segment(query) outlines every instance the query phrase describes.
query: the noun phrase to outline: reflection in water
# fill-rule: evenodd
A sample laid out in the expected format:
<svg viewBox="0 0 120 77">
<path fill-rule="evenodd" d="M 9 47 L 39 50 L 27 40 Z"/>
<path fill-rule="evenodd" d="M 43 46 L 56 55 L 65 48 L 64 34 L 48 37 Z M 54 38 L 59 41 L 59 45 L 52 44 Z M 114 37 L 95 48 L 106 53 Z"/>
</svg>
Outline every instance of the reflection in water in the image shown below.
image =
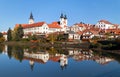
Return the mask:
<svg viewBox="0 0 120 77">
<path fill-rule="evenodd" d="M 36 62 L 44 64 L 45 63 L 49 60 L 49 53 L 45 52 L 42 52 L 30 53 L 28 51 L 24 51 L 24 58 L 22 59 L 27 60 L 29 60 L 30 65 L 31 69 L 32 71 L 33 69 L 35 61 Z"/>
<path fill-rule="evenodd" d="M 33 71 L 34 67 L 36 62 L 42 64 L 44 64 L 48 62 L 48 61 L 59 62 L 59 64 L 62 70 L 67 68 L 68 64 L 69 64 L 68 59 L 69 57 L 70 59 L 70 57 L 76 61 L 78 61 L 91 60 L 103 65 L 108 63 L 114 60 L 114 57 L 111 55 L 108 56 L 102 53 L 92 52 L 94 51 L 89 50 L 77 49 L 73 48 L 69 49 L 56 48 L 52 47 L 53 48 L 47 48 L 43 49 L 38 47 L 34 48 L 35 47 L 30 48 L 32 47 L 21 47 L 15 46 L 17 47 L 7 46 L 5 44 L 5 47 L 0 47 L 0 48 L 2 52 L 2 54 L 7 54 L 10 59 L 13 57 L 14 58 L 17 60 L 20 60 L 18 61 L 22 62 L 22 60 L 28 60 L 30 65 L 31 70 Z M 37 48 L 39 49 L 36 49 Z"/>
<path fill-rule="evenodd" d="M 67 56 L 63 54 L 62 56 L 61 54 L 60 61 L 60 65 L 62 70 L 67 67 L 68 63 L 68 61 Z"/>
</svg>

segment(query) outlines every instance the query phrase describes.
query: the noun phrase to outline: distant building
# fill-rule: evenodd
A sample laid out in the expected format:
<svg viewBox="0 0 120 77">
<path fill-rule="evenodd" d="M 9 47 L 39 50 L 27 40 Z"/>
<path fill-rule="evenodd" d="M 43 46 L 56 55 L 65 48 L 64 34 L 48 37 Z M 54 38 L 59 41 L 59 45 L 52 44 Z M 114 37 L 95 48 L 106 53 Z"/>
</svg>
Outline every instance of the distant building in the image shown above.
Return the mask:
<svg viewBox="0 0 120 77">
<path fill-rule="evenodd" d="M 16 24 L 15 27 L 15 28 L 19 26 L 20 25 L 24 28 L 23 29 L 25 35 L 29 34 L 33 34 L 37 35 L 42 34 L 47 34 L 57 32 L 66 32 L 67 28 L 67 17 L 65 14 L 63 17 L 63 14 L 61 14 L 60 19 L 61 20 L 57 22 L 53 22 L 50 24 L 45 23 L 47 22 L 34 22 L 34 19 L 32 14 L 31 12 L 29 19 L 29 24 Z"/>
<path fill-rule="evenodd" d="M 53 22 L 50 24 L 48 24 L 49 29 L 49 33 L 60 32 L 62 31 L 62 27 L 60 26 L 59 22 Z"/>
<path fill-rule="evenodd" d="M 38 23 L 29 24 L 16 24 L 16 28 L 17 27 L 20 25 L 24 28 L 23 29 L 25 35 L 28 34 L 37 34 L 35 35 L 43 33 L 48 33 L 48 29 L 49 29 L 48 25 L 44 22 L 36 22 Z"/>
<path fill-rule="evenodd" d="M 115 24 L 113 24 L 110 22 L 106 20 L 102 20 L 98 21 L 98 23 L 96 25 L 97 28 L 104 29 L 114 29 L 118 28 L 119 25 Z"/>
<path fill-rule="evenodd" d="M 70 27 L 70 30 L 76 32 L 82 31 L 86 29 L 87 29 L 88 25 L 81 22 L 82 23 L 77 23 Z"/>
<path fill-rule="evenodd" d="M 3 36 L 5 39 L 6 42 L 7 40 L 7 32 L 2 32 Z"/>
<path fill-rule="evenodd" d="M 80 40 L 81 35 L 73 31 L 67 31 L 68 35 L 68 37 L 69 41 L 78 40 Z"/>
</svg>

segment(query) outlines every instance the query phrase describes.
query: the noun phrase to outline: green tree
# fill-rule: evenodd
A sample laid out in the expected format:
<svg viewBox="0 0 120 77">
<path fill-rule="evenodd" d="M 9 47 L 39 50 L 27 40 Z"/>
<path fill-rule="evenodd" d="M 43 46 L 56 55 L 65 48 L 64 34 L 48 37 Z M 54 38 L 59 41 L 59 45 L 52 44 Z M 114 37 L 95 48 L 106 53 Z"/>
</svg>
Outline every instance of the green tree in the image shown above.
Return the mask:
<svg viewBox="0 0 120 77">
<path fill-rule="evenodd" d="M 9 28 L 7 32 L 7 40 L 10 41 L 12 40 L 12 30 Z"/>
<path fill-rule="evenodd" d="M 3 35 L 0 31 L 0 38 L 4 36 Z"/>
<path fill-rule="evenodd" d="M 24 36 L 23 27 L 22 28 L 21 23 L 18 28 L 18 33 L 20 38 L 22 38 Z"/>
<path fill-rule="evenodd" d="M 21 40 L 24 35 L 23 28 L 21 25 L 21 23 L 18 28 L 14 30 L 14 40 L 19 41 Z"/>
<path fill-rule="evenodd" d="M 51 43 L 51 44 L 55 44 L 54 43 L 57 39 L 57 35 L 52 33 L 53 34 L 49 34 L 48 39 Z"/>
</svg>

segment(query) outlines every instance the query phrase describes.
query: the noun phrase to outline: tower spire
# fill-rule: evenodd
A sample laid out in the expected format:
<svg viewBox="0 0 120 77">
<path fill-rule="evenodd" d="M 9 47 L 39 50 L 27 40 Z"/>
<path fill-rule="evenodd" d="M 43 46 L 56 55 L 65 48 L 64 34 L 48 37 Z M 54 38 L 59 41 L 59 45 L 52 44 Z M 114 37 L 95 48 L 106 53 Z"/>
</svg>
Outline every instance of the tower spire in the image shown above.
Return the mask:
<svg viewBox="0 0 120 77">
<path fill-rule="evenodd" d="M 62 12 L 60 18 L 64 18 L 63 14 Z"/>
<path fill-rule="evenodd" d="M 34 20 L 32 12 L 31 11 L 30 18 L 28 19 L 33 19 Z"/>
<path fill-rule="evenodd" d="M 64 19 L 67 19 L 67 16 L 65 14 Z"/>
<path fill-rule="evenodd" d="M 33 24 L 34 22 L 34 20 L 32 12 L 31 12 L 29 20 L 29 24 Z"/>
</svg>

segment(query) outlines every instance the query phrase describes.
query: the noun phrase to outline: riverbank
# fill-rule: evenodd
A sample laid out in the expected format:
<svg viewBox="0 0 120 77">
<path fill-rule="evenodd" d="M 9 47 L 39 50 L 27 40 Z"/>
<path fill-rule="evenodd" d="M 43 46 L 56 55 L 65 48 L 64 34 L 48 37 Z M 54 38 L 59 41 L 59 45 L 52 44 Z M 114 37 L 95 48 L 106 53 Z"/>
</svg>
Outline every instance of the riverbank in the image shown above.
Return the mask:
<svg viewBox="0 0 120 77">
<path fill-rule="evenodd" d="M 97 41 L 97 43 L 91 43 L 90 45 L 90 49 L 94 51 L 101 52 L 105 52 L 110 53 L 119 54 L 120 56 L 120 49 L 119 45 L 120 47 L 120 42 L 115 40 L 104 40 L 102 41 Z"/>
<path fill-rule="evenodd" d="M 74 48 L 82 48 L 87 49 L 85 48 L 89 49 L 89 47 L 90 43 L 88 42 L 78 43 L 80 42 L 56 42 L 53 44 L 49 43 L 45 43 L 33 42 L 28 42 L 24 41 L 26 42 L 22 41 L 16 41 L 18 42 L 14 41 L 9 41 L 11 42 L 7 42 L 1 43 L 5 45 L 18 46 L 36 46 L 49 47 L 59 47 L 64 48 L 62 47 L 67 48 L 67 47 Z"/>
<path fill-rule="evenodd" d="M 93 48 L 90 50 L 98 52 L 105 52 L 109 53 L 118 54 L 120 55 L 120 50 L 106 50 L 99 48 Z"/>
</svg>

